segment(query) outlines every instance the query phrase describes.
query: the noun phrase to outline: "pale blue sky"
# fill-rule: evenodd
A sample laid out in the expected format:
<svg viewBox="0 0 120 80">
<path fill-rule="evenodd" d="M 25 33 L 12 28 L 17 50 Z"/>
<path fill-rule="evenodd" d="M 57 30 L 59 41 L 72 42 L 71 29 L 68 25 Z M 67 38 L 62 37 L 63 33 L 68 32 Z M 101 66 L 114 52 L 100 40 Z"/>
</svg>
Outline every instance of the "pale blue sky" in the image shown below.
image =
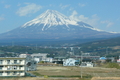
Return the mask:
<svg viewBox="0 0 120 80">
<path fill-rule="evenodd" d="M 65 15 L 69 17 L 71 17 L 75 19 L 78 19 L 91 25 L 96 28 L 106 31 L 112 32 L 112 31 L 116 32 L 120 32 L 120 0 L 0 0 L 0 33 L 4 33 L 5 32 L 16 28 L 19 27 L 25 23 L 35 18 L 39 15 L 47 10 L 47 9 L 56 10 Z"/>
</svg>

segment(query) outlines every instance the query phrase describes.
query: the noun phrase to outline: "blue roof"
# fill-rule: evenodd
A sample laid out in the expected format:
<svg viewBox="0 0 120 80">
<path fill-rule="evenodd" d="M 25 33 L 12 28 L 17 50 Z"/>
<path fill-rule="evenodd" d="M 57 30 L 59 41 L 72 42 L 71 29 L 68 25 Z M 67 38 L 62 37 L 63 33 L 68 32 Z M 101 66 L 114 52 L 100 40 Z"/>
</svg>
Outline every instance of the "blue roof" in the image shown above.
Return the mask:
<svg viewBox="0 0 120 80">
<path fill-rule="evenodd" d="M 106 60 L 106 58 L 104 57 L 100 57 L 100 60 Z"/>
</svg>

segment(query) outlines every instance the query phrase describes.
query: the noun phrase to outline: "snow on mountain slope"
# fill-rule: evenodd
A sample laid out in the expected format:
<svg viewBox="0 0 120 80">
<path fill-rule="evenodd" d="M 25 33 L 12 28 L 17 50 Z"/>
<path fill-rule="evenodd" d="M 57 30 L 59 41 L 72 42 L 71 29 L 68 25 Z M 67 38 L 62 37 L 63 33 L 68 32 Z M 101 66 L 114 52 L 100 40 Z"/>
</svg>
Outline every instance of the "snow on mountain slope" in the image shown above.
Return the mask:
<svg viewBox="0 0 120 80">
<path fill-rule="evenodd" d="M 103 31 L 102 31 L 93 27 L 88 24 L 81 21 L 77 21 L 73 20 L 58 12 L 54 10 L 47 10 L 47 11 L 43 13 L 34 19 L 26 23 L 22 26 L 7 32 L 0 35 L 0 38 L 3 39 L 3 38 L 6 39 L 22 39 L 20 38 L 25 39 L 54 39 L 80 39 L 97 38 L 105 38 L 114 36 L 114 37 L 119 35 L 114 34 L 116 35 L 112 34 L 114 33 L 110 33 Z"/>
<path fill-rule="evenodd" d="M 93 30 L 100 31 L 101 31 L 101 30 L 94 28 L 91 26 L 87 24 L 86 26 L 85 23 L 76 21 L 75 20 L 71 20 L 71 19 L 62 14 L 57 11 L 53 10 L 47 10 L 47 11 L 43 13 L 36 18 L 26 23 L 21 27 L 24 28 L 34 25 L 35 26 L 36 25 L 40 26 L 39 25 L 43 24 L 42 28 L 42 32 L 43 31 L 51 27 L 51 26 L 54 27 L 52 26 L 65 25 L 68 29 L 69 27 L 69 25 L 73 25 L 81 27 L 89 28 Z M 79 24 L 80 23 L 82 24 Z"/>
<path fill-rule="evenodd" d="M 52 26 L 63 25 L 65 25 L 69 28 L 68 24 L 69 25 L 78 25 L 77 22 L 74 21 L 69 19 L 69 18 L 58 12 L 53 10 L 47 10 L 47 11 L 36 18 L 24 24 L 22 27 L 26 28 L 28 26 L 34 25 L 38 24 L 36 25 L 44 24 L 43 28 L 42 29 L 43 31 L 46 26 L 48 27 L 48 28 Z"/>
</svg>

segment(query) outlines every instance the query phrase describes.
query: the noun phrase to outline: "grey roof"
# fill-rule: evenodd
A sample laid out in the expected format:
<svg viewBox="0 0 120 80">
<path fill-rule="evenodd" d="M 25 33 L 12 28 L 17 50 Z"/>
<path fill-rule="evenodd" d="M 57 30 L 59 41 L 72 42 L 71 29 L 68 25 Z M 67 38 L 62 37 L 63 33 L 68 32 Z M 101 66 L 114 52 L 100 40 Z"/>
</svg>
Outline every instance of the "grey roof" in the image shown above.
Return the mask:
<svg viewBox="0 0 120 80">
<path fill-rule="evenodd" d="M 37 53 L 35 54 L 31 54 L 31 56 L 47 56 L 48 53 Z"/>
</svg>

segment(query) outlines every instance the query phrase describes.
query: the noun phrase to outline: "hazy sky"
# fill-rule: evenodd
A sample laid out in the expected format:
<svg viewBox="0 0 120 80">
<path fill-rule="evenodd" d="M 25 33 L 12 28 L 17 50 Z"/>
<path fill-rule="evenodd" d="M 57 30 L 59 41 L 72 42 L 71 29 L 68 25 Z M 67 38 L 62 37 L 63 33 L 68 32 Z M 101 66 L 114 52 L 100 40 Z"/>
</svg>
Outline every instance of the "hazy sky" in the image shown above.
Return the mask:
<svg viewBox="0 0 120 80">
<path fill-rule="evenodd" d="M 78 19 L 89 24 L 94 27 L 105 31 L 114 32 L 120 32 L 120 0 L 0 0 L 0 33 L 3 33 L 21 26 L 22 25 L 27 22 L 35 18 L 39 15 L 44 12 L 48 9 L 52 10 L 56 10 L 65 15 L 68 17 L 71 17 L 75 19 Z"/>
</svg>

